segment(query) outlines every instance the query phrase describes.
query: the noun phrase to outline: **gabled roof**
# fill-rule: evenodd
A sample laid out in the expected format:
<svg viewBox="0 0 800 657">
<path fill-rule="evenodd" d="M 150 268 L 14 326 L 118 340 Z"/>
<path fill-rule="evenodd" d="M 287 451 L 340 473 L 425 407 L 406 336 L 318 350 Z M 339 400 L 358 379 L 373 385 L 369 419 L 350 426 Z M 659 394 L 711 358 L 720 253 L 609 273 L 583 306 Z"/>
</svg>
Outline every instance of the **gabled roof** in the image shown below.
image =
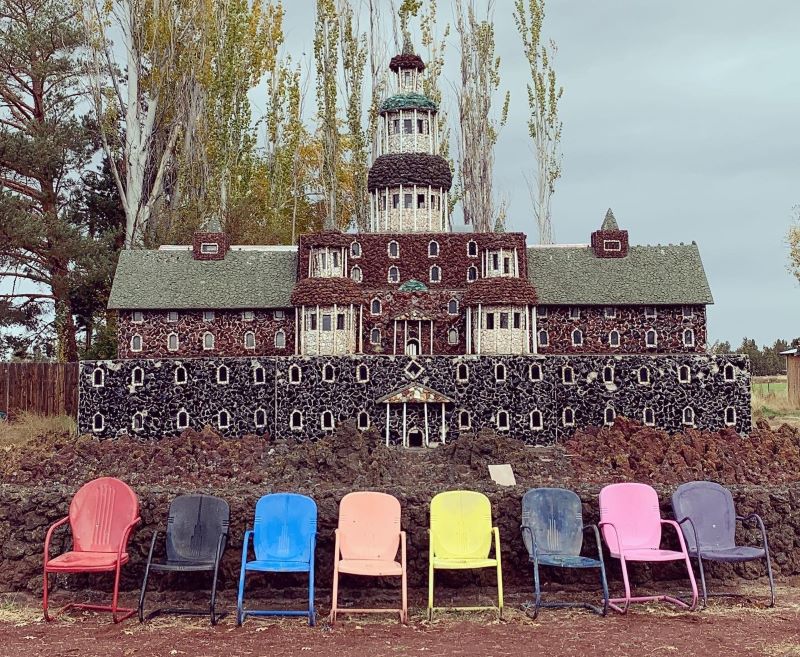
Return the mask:
<svg viewBox="0 0 800 657">
<path fill-rule="evenodd" d="M 433 389 L 418 383 L 412 383 L 381 398 L 376 401 L 381 404 L 412 403 L 452 403 L 451 399 Z"/>
<path fill-rule="evenodd" d="M 528 247 L 528 277 L 536 288 L 539 304 L 566 305 L 633 305 L 712 304 L 713 300 L 697 245 L 693 243 L 685 245 L 663 245 L 631 246 L 627 256 L 622 258 L 597 258 L 589 245 Z"/>
<path fill-rule="evenodd" d="M 223 260 L 194 261 L 191 249 L 171 250 L 123 250 L 120 254 L 108 305 L 108 309 L 227 309 L 250 308 L 287 308 L 292 306 L 291 295 L 296 279 L 297 251 L 270 250 L 267 246 L 266 250 L 229 250 Z"/>
</svg>

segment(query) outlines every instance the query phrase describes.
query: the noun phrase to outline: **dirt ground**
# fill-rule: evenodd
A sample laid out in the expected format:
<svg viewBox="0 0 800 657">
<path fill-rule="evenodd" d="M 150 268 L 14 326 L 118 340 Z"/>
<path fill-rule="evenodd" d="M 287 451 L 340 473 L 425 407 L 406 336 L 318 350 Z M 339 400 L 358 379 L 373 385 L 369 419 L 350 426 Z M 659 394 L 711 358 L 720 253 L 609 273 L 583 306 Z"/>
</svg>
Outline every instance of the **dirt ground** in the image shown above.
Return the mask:
<svg viewBox="0 0 800 657">
<path fill-rule="evenodd" d="M 71 611 L 52 624 L 43 623 L 37 599 L 17 595 L 0 602 L 0 656 L 5 657 L 181 657 L 233 657 L 283 655 L 354 657 L 461 656 L 544 655 L 548 657 L 591 655 L 620 657 L 674 655 L 790 657 L 800 653 L 800 580 L 782 584 L 777 608 L 764 608 L 765 583 L 748 584 L 743 598 L 714 598 L 703 612 L 680 612 L 667 605 L 639 605 L 625 617 L 614 613 L 605 619 L 581 610 L 543 610 L 535 622 L 520 611 L 527 598 L 520 593 L 509 595 L 503 621 L 491 612 L 467 613 L 440 613 L 429 623 L 423 616 L 424 592 L 415 591 L 411 601 L 415 606 L 408 626 L 401 626 L 393 619 L 375 616 L 344 618 L 331 628 L 323 617 L 315 628 L 309 628 L 303 619 L 248 619 L 242 628 L 236 627 L 233 615 L 223 619 L 215 629 L 204 619 L 180 617 L 159 617 L 142 626 L 134 618 L 115 626 L 107 615 Z"/>
</svg>

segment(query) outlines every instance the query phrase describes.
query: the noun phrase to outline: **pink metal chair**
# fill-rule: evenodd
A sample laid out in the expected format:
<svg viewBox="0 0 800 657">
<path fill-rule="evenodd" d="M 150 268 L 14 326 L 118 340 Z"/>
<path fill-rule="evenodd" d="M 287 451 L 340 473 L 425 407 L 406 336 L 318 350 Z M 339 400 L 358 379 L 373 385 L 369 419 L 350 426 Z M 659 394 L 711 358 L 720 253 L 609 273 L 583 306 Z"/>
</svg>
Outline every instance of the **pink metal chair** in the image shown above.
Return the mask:
<svg viewBox="0 0 800 657">
<path fill-rule="evenodd" d="M 658 497 L 653 487 L 638 483 L 621 483 L 607 486 L 602 489 L 599 496 L 601 521 L 599 525 L 611 556 L 620 560 L 626 597 L 609 599 L 609 607 L 621 613 L 626 613 L 632 602 L 665 601 L 690 610 L 697 608 L 698 591 L 689 556 L 681 529 L 675 521 L 661 519 Z M 672 595 L 632 596 L 627 569 L 627 562 L 662 562 L 684 560 L 692 590 L 692 605 Z M 669 525 L 675 530 L 681 549 L 677 551 L 661 549 L 662 525 Z"/>
<path fill-rule="evenodd" d="M 55 573 L 114 572 L 115 576 L 111 605 L 102 605 L 71 603 L 60 610 L 56 616 L 71 608 L 111 612 L 115 624 L 122 621 L 134 614 L 138 610 L 118 607 L 120 567 L 129 561 L 127 545 L 132 529 L 140 521 L 138 500 L 134 492 L 122 481 L 108 476 L 88 482 L 79 489 L 70 503 L 69 514 L 51 526 L 46 535 L 44 551 L 43 606 L 45 620 L 53 620 L 48 611 L 48 574 Z M 73 549 L 54 558 L 50 558 L 50 545 L 54 531 L 68 522 L 71 528 Z"/>
<path fill-rule="evenodd" d="M 407 601 L 406 535 L 401 529 L 401 507 L 399 501 L 391 495 L 375 492 L 354 492 L 346 495 L 340 502 L 339 523 L 335 535 L 335 546 L 332 603 L 330 618 L 331 624 L 335 623 L 338 613 L 399 613 L 400 621 L 405 624 L 408 618 Z M 340 573 L 374 577 L 401 576 L 401 609 L 338 609 L 338 586 Z M 400 547 L 400 561 L 395 560 Z"/>
</svg>

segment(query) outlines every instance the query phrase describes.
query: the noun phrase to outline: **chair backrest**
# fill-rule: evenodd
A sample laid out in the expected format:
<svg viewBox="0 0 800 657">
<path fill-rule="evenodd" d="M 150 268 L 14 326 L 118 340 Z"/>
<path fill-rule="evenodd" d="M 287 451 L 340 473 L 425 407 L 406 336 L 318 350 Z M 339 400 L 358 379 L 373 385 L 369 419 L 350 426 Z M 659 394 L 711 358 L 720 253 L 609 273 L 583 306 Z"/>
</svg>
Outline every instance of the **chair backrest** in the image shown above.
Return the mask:
<svg viewBox="0 0 800 657">
<path fill-rule="evenodd" d="M 124 537 L 125 530 L 139 515 L 139 502 L 132 489 L 119 479 L 108 477 L 103 477 L 91 481 L 85 484 L 77 491 L 70 504 L 69 517 L 73 538 L 73 550 L 88 552 L 117 552 Z"/>
<path fill-rule="evenodd" d="M 529 555 L 533 556 L 532 532 L 536 542 L 537 549 L 540 554 L 571 555 L 575 556 L 580 554 L 583 540 L 582 504 L 577 494 L 570 490 L 555 488 L 538 488 L 526 491 L 522 501 L 522 537 Z"/>
<path fill-rule="evenodd" d="M 489 556 L 492 540 L 492 516 L 491 503 L 486 496 L 478 492 L 457 490 L 438 494 L 431 500 L 431 535 L 433 553 L 436 557 L 446 559 L 484 559 Z"/>
<path fill-rule="evenodd" d="M 166 536 L 166 549 L 168 561 L 199 561 L 210 562 L 215 560 L 220 536 L 228 533 L 229 523 L 229 505 L 225 500 L 218 497 L 199 494 L 176 497 L 170 505 Z"/>
<path fill-rule="evenodd" d="M 706 481 L 694 481 L 683 484 L 677 488 L 672 497 L 672 507 L 677 521 L 686 517 L 690 517 L 700 539 L 700 549 L 726 548 L 735 546 L 736 514 L 731 492 L 726 488 L 714 482 Z M 697 548 L 695 534 L 689 522 L 681 524 L 688 548 L 693 549 Z"/>
<path fill-rule="evenodd" d="M 657 492 L 649 485 L 638 483 L 619 483 L 604 487 L 600 492 L 599 498 L 601 523 L 605 522 L 612 523 L 616 529 L 616 534 L 611 527 L 602 527 L 604 540 L 612 552 L 619 553 L 618 539 L 624 549 L 659 549 L 661 537 L 661 520 Z"/>
<path fill-rule="evenodd" d="M 401 519 L 401 506 L 399 500 L 388 494 L 376 492 L 353 492 L 344 496 L 340 502 L 338 526 L 341 555 L 343 559 L 394 560 L 400 543 Z"/>
<path fill-rule="evenodd" d="M 290 493 L 277 493 L 263 496 L 257 501 L 253 535 L 253 544 L 257 560 L 311 563 L 312 538 L 317 534 L 317 505 L 311 497 Z"/>
</svg>

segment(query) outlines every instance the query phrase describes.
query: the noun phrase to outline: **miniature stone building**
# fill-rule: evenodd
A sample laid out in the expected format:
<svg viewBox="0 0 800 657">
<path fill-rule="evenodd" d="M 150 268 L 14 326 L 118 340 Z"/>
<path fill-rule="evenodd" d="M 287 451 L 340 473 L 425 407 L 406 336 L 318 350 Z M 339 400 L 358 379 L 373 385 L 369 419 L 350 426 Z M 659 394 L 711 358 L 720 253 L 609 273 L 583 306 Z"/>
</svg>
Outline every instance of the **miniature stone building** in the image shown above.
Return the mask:
<svg viewBox="0 0 800 657">
<path fill-rule="evenodd" d="M 553 441 L 580 426 L 612 424 L 618 414 L 672 430 L 688 427 L 750 429 L 749 364 L 742 356 L 712 356 L 706 353 L 706 306 L 713 302 L 697 245 L 629 245 L 628 232 L 620 229 L 610 209 L 587 245 L 526 246 L 525 234 L 451 232 L 447 209 L 451 178 L 448 163 L 438 155 L 435 103 L 420 93 L 423 60 L 408 51 L 390 61 L 399 92 L 381 104 L 377 138 L 379 153 L 369 173 L 370 232 L 358 234 L 326 231 L 301 236 L 298 247 L 233 246 L 216 224 L 196 235 L 192 245 L 121 253 L 108 306 L 118 313 L 119 361 L 82 364 L 80 428 L 106 436 L 126 432 L 155 437 L 209 424 L 228 436 L 251 432 L 311 439 L 333 430 L 338 422 L 353 420 L 363 429 L 377 427 L 388 444 L 430 445 L 487 427 L 531 443 Z"/>
</svg>

